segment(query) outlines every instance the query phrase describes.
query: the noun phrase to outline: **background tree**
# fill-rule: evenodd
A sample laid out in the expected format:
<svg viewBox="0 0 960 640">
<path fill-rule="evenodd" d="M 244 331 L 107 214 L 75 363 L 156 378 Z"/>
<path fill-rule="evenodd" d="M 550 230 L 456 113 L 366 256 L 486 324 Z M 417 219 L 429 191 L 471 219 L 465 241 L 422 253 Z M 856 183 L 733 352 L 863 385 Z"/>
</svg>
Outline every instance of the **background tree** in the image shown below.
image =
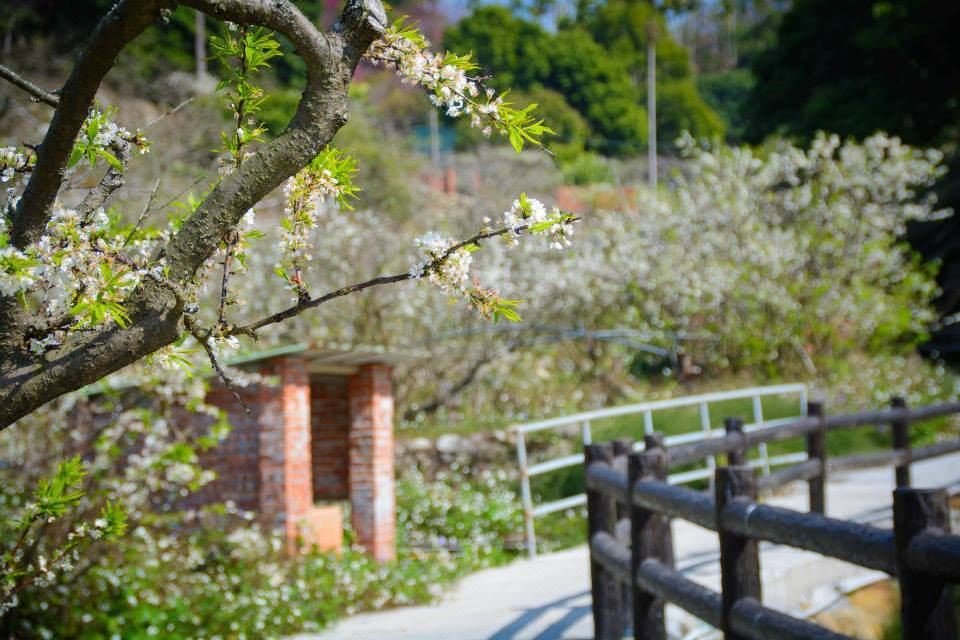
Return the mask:
<svg viewBox="0 0 960 640">
<path fill-rule="evenodd" d="M 698 137 L 712 137 L 722 133 L 723 126 L 716 114 L 701 100 L 694 83 L 686 51 L 671 38 L 662 17 L 648 2 L 618 1 L 581 7 L 576 19 L 562 20 L 556 33 L 551 35 L 537 24 L 514 15 L 506 7 L 492 6 L 481 7 L 445 33 L 445 46 L 457 52 L 472 51 L 483 68 L 499 77 L 511 78 L 515 89 L 529 89 L 540 86 L 557 91 L 586 119 L 592 131 L 588 147 L 609 154 L 636 154 L 645 148 L 647 141 L 645 99 L 647 26 L 654 21 L 660 34 L 657 73 L 662 92 L 658 96 L 658 125 L 664 133 L 660 140 L 662 148 L 670 148 L 680 131 L 688 130 Z"/>
<path fill-rule="evenodd" d="M 745 107 L 748 141 L 757 142 L 772 134 L 782 134 L 806 141 L 820 129 L 860 139 L 878 130 L 894 133 L 910 144 L 940 147 L 946 152 L 950 172 L 937 186 L 942 204 L 955 209 L 960 205 L 960 158 L 957 154 L 957 138 L 960 121 L 960 76 L 954 71 L 960 50 L 954 27 L 960 20 L 960 4 L 952 2 L 857 0 L 837 4 L 821 0 L 797 0 L 782 18 L 775 45 L 755 58 L 753 70 L 757 80 Z M 939 281 L 943 294 L 938 305 L 945 315 L 960 311 L 960 226 L 956 215 L 947 219 L 910 225 L 910 241 L 928 258 L 943 260 Z M 934 342 L 936 351 L 957 353 L 960 337 L 948 327 Z"/>
</svg>

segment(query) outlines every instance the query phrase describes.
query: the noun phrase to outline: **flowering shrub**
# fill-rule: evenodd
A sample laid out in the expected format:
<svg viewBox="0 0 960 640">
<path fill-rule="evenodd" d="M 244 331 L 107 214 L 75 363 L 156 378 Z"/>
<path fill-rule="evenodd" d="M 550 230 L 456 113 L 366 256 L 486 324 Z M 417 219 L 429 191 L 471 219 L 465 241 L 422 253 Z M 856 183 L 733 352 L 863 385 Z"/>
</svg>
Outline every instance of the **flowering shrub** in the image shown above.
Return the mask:
<svg viewBox="0 0 960 640">
<path fill-rule="evenodd" d="M 445 548 L 472 559 L 471 565 L 482 566 L 503 558 L 505 543 L 517 541 L 523 526 L 522 512 L 516 494 L 508 484 L 506 473 L 502 470 L 483 470 L 472 476 L 458 470 L 441 472 L 433 481 L 427 481 L 419 471 L 412 469 L 404 473 L 397 485 L 399 545 L 416 549 L 430 549 Z"/>
<path fill-rule="evenodd" d="M 228 505 L 197 512 L 174 513 L 139 524 L 116 543 L 82 555 L 82 568 L 53 573 L 22 589 L 20 605 L 0 616 L 0 629 L 8 634 L 32 637 L 123 638 L 275 638 L 298 631 L 319 629 L 343 614 L 429 600 L 439 595 L 444 584 L 465 573 L 509 558 L 508 541 L 517 537 L 522 522 L 516 496 L 505 486 L 506 478 L 488 473 L 472 479 L 458 473 L 429 483 L 416 472 L 398 483 L 399 552 L 397 561 L 379 565 L 360 549 L 349 547 L 340 555 L 312 553 L 296 558 L 287 557 L 281 535 L 264 532 L 247 522 L 252 516 Z"/>
</svg>

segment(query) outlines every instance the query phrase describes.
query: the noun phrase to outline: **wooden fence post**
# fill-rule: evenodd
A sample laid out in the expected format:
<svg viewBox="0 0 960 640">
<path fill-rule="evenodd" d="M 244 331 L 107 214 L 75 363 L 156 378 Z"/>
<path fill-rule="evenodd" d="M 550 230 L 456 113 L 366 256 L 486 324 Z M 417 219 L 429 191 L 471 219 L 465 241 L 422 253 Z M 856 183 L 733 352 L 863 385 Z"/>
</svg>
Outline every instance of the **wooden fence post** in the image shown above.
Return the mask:
<svg viewBox="0 0 960 640">
<path fill-rule="evenodd" d="M 596 640 L 619 640 L 623 632 L 622 606 L 616 578 L 608 573 L 601 565 L 593 560 L 591 552 L 591 587 L 593 600 L 594 636 Z M 588 541 L 592 541 L 594 535 L 602 531 L 614 536 L 617 519 L 617 500 L 587 489 L 588 519 Z M 601 462 L 612 465 L 614 458 L 614 451 L 611 443 L 586 445 L 585 450 L 585 467 L 594 462 Z"/>
<path fill-rule="evenodd" d="M 630 530 L 630 503 L 628 498 L 628 502 L 624 503 L 618 502 L 616 506 L 617 520 L 614 535 L 617 541 L 625 547 L 629 546 L 631 537 Z M 614 468 L 628 477 L 628 458 L 634 451 L 632 438 L 620 438 L 613 441 L 614 463 Z M 631 626 L 632 620 L 633 579 L 627 584 L 620 583 L 616 585 L 620 602 L 620 615 L 625 629 Z"/>
<path fill-rule="evenodd" d="M 673 549 L 669 517 L 636 506 L 632 500 L 633 488 L 639 479 L 646 478 L 666 482 L 669 468 L 668 453 L 664 447 L 662 434 L 654 433 L 645 437 L 645 452 L 631 454 L 628 460 L 628 480 L 631 498 L 631 581 L 633 588 L 632 612 L 633 616 L 633 632 L 635 640 L 667 640 L 664 610 L 665 602 L 651 594 L 646 593 L 636 587 L 635 578 L 640 565 L 646 558 L 654 558 L 668 566 L 673 566 Z"/>
<path fill-rule="evenodd" d="M 807 415 L 819 419 L 819 425 L 816 431 L 809 432 L 806 437 L 807 454 L 809 459 L 816 459 L 820 462 L 818 475 L 808 479 L 809 505 L 809 511 L 824 515 L 826 511 L 826 488 L 828 467 L 827 460 L 826 434 L 827 434 L 824 406 L 822 402 L 807 402 Z"/>
<path fill-rule="evenodd" d="M 892 445 L 895 450 L 900 449 L 909 453 L 911 447 L 909 435 L 909 421 L 905 420 L 896 420 L 891 423 L 891 427 Z M 910 487 L 911 483 L 910 462 L 909 459 L 895 466 L 895 472 L 896 488 Z M 907 409 L 907 403 L 903 397 L 896 396 L 891 398 L 890 405 L 892 409 Z"/>
<path fill-rule="evenodd" d="M 899 488 L 894 491 L 894 539 L 901 596 L 902 639 L 907 640 L 956 640 L 956 632 L 950 583 L 945 578 L 928 576 L 911 571 L 907 557 L 909 546 L 915 536 L 929 529 L 949 533 L 950 527 L 948 492 L 942 489 L 921 490 L 906 488 Z"/>
<path fill-rule="evenodd" d="M 744 423 L 742 419 L 738 418 L 726 418 L 724 421 L 724 427 L 727 434 L 739 434 L 741 444 L 737 449 L 729 451 L 727 455 L 728 466 L 739 466 L 747 464 L 746 454 L 745 439 L 743 428 Z"/>
<path fill-rule="evenodd" d="M 633 453 L 633 440 L 628 438 L 620 438 L 612 441 L 614 460 L 613 465 L 617 470 L 627 474 L 627 460 L 629 455 Z M 630 505 L 618 503 L 617 508 L 618 527 L 617 528 L 617 539 L 626 545 L 629 536 L 620 536 L 621 528 L 625 533 L 625 526 L 620 522 L 630 517 Z"/>
<path fill-rule="evenodd" d="M 721 516 L 726 505 L 735 500 L 756 501 L 757 491 L 752 469 L 741 466 L 719 468 L 716 471 L 715 506 L 716 510 L 717 530 L 719 535 L 722 601 L 722 629 L 726 640 L 742 640 L 742 636 L 734 633 L 731 622 L 731 612 L 737 601 L 743 598 L 753 598 L 759 602 L 761 598 L 761 583 L 759 559 L 759 549 L 757 541 L 724 531 Z"/>
</svg>

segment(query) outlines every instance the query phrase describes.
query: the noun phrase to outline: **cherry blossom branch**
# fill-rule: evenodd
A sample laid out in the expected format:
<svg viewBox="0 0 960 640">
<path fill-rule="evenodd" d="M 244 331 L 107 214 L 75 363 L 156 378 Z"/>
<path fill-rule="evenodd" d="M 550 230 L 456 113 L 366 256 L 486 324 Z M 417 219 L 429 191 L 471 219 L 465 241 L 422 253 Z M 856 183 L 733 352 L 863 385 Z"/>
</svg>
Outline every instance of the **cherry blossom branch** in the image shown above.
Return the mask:
<svg viewBox="0 0 960 640">
<path fill-rule="evenodd" d="M 519 234 L 529 229 L 532 224 L 523 224 L 516 226 L 481 232 L 446 249 L 436 258 L 425 265 L 420 276 L 410 272 L 378 277 L 359 283 L 343 287 L 315 298 L 302 300 L 284 310 L 255 322 L 239 327 L 235 327 L 225 333 L 224 336 L 247 335 L 256 338 L 256 332 L 265 327 L 294 317 L 306 311 L 338 298 L 373 287 L 416 279 L 438 268 L 456 252 L 467 247 L 479 245 L 482 241 L 512 233 Z M 573 216 L 566 221 L 570 223 L 580 221 L 579 217 Z"/>
<path fill-rule="evenodd" d="M 119 167 L 109 166 L 100 183 L 89 191 L 77 209 L 85 219 L 94 211 L 103 205 L 113 192 L 122 187 L 125 181 L 124 177 L 129 159 L 131 143 L 117 136 L 110 147 L 119 163 Z"/>
<path fill-rule="evenodd" d="M 218 376 L 226 387 L 243 408 L 246 414 L 251 414 L 250 408 L 236 389 L 233 383 L 221 366 L 213 349 L 210 343 L 210 332 L 201 330 L 189 316 L 186 316 L 184 322 L 188 330 L 202 347 L 206 353 L 211 364 Z"/>
<path fill-rule="evenodd" d="M 34 101 L 43 103 L 53 107 L 57 107 L 59 100 L 58 96 L 51 92 L 45 90 L 19 75 L 9 68 L 0 63 L 0 77 L 8 81 L 17 87 L 31 95 Z"/>
</svg>

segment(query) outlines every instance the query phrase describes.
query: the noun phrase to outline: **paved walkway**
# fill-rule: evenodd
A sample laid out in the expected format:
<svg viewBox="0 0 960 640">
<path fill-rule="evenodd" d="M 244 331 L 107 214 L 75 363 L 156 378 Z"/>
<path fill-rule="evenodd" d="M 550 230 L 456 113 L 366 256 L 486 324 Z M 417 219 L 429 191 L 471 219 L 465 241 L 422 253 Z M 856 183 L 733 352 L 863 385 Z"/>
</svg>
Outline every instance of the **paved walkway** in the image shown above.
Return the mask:
<svg viewBox="0 0 960 640">
<path fill-rule="evenodd" d="M 437 603 L 353 616 L 323 633 L 296 637 L 301 640 L 584 640 L 592 637 L 587 547 L 581 547 L 514 562 L 507 566 L 479 572 L 465 578 Z M 847 563 L 780 546 L 761 545 L 761 558 L 765 604 L 795 614 L 808 614 L 829 603 L 844 586 L 873 580 L 879 575 Z M 833 475 L 828 487 L 827 508 L 830 516 L 889 526 L 889 507 L 893 485 L 893 469 L 887 467 Z M 673 531 L 678 568 L 694 580 L 716 590 L 719 583 L 716 534 L 686 522 L 675 522 Z M 913 465 L 913 485 L 919 487 L 944 487 L 960 481 L 960 453 Z M 671 636 L 688 639 L 709 637 L 709 629 L 684 612 L 671 607 L 667 612 Z M 807 507 L 805 483 L 797 483 L 766 502 L 803 511 Z"/>
</svg>

